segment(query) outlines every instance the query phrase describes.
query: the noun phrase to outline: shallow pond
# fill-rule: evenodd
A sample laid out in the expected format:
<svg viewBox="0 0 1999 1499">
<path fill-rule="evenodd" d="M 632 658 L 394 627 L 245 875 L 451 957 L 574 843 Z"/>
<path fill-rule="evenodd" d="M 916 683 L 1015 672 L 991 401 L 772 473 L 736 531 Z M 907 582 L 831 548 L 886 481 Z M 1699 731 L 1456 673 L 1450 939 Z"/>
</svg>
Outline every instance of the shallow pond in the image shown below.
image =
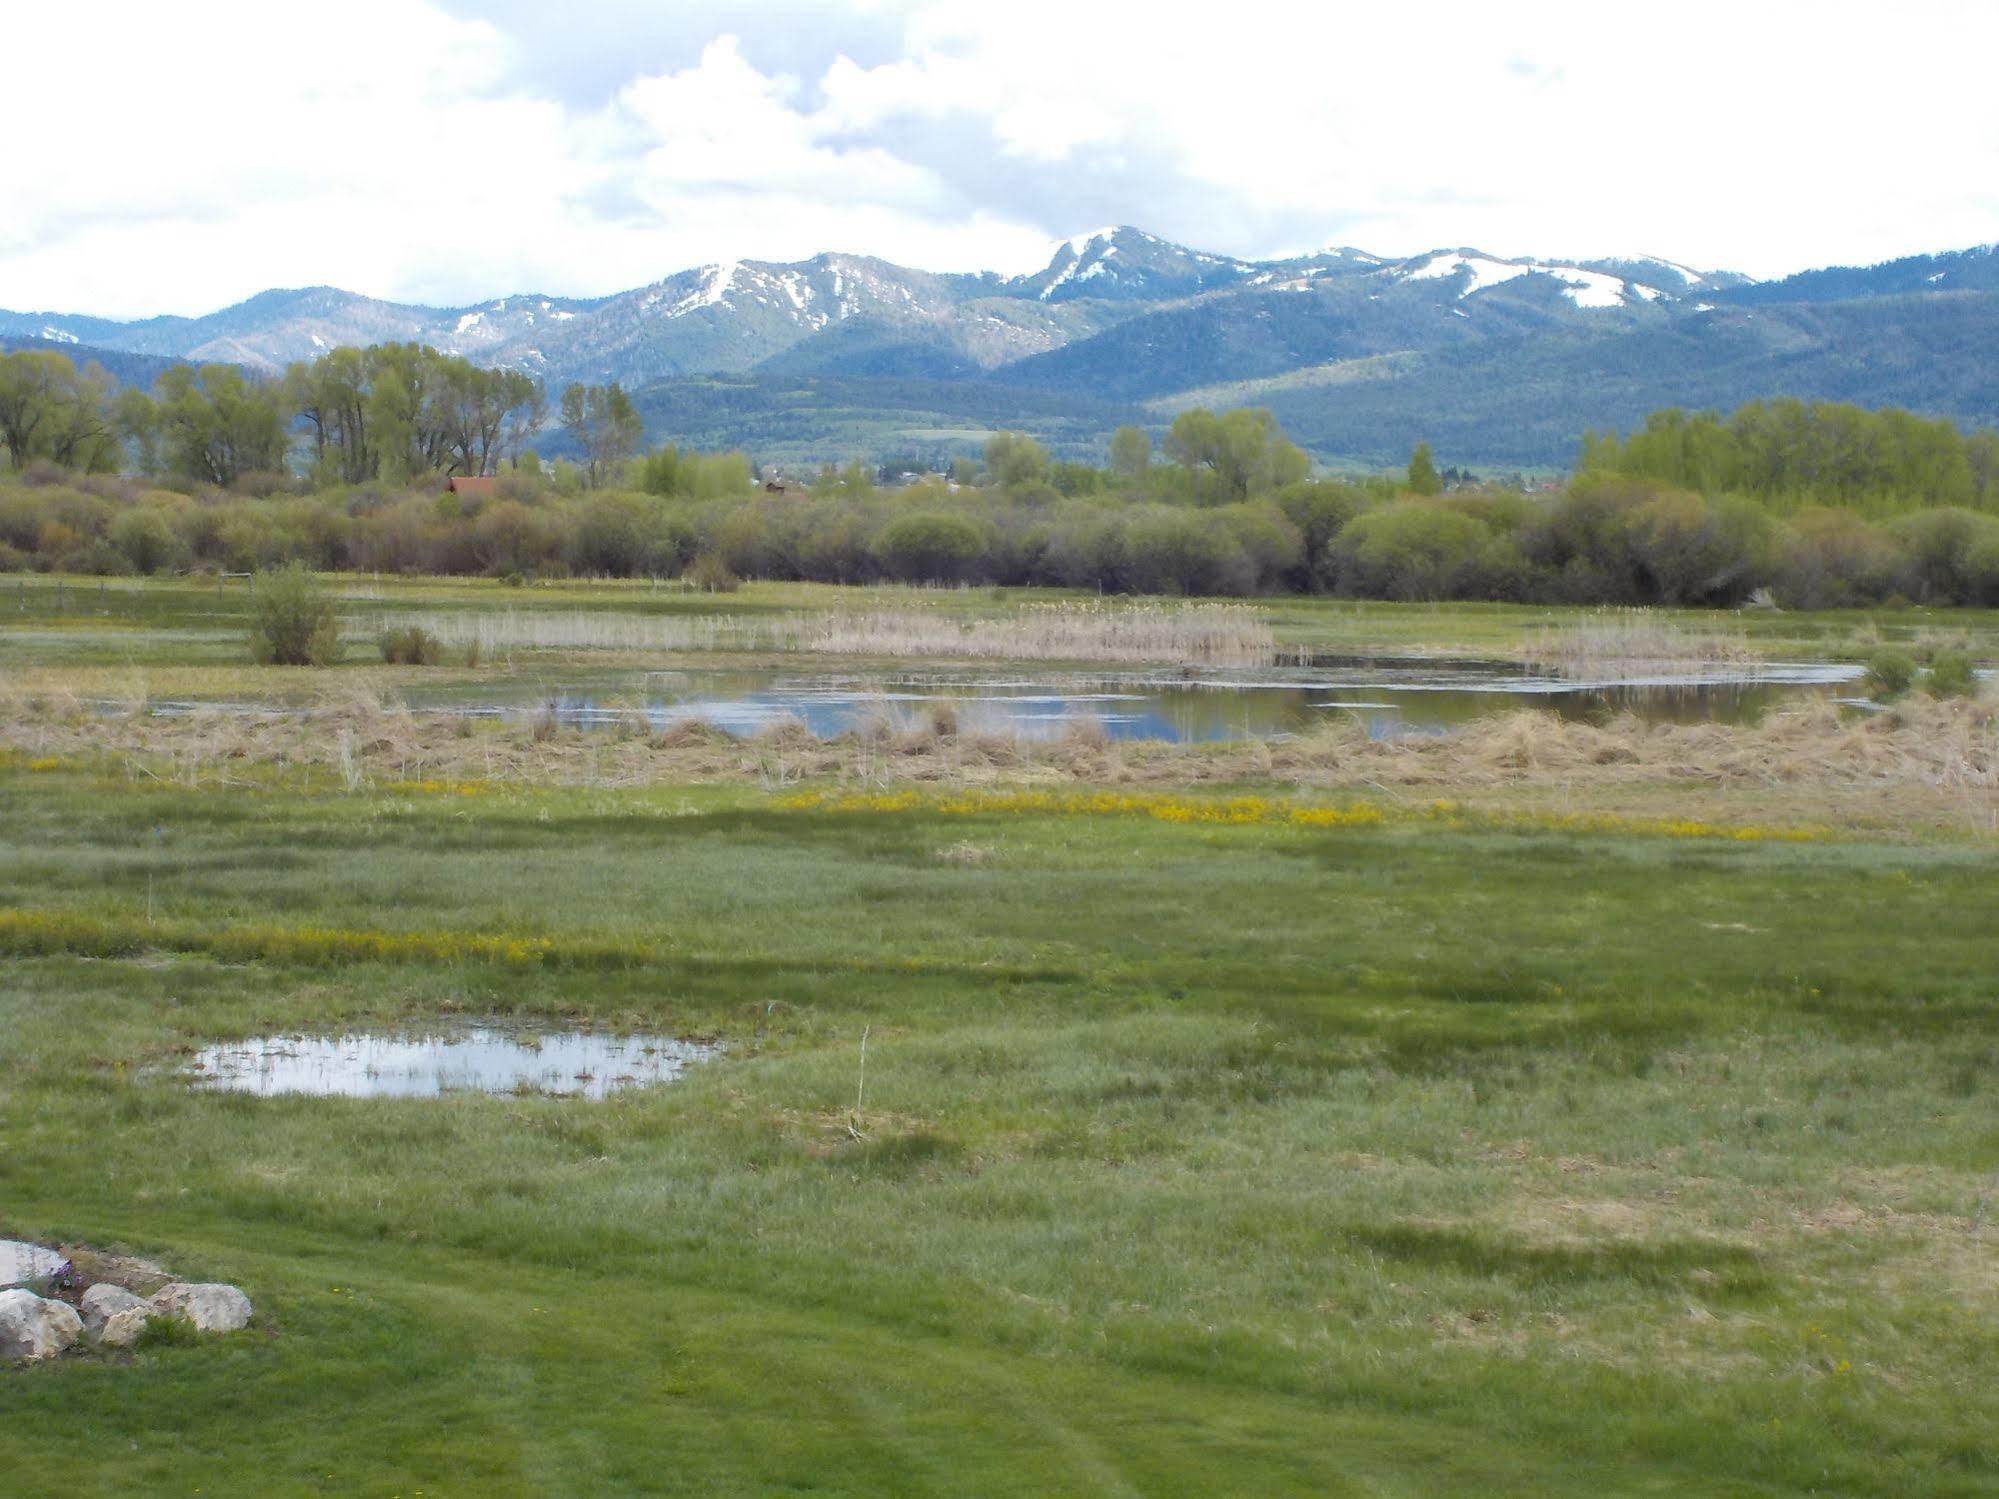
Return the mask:
<svg viewBox="0 0 1999 1499">
<path fill-rule="evenodd" d="M 1779 703 L 1809 695 L 1830 696 L 1859 676 L 1858 667 L 1775 664 L 1725 675 L 1581 682 L 1498 666 L 1403 662 L 1183 675 L 1156 673 L 957 673 L 860 675 L 826 672 L 695 670 L 604 675 L 550 686 L 529 702 L 412 696 L 412 707 L 512 719 L 548 712 L 568 728 L 608 727 L 642 717 L 653 730 L 696 719 L 741 736 L 792 719 L 824 738 L 880 721 L 922 723 L 935 714 L 953 714 L 961 731 L 1050 738 L 1092 724 L 1112 738 L 1194 741 L 1276 737 L 1303 732 L 1339 715 L 1358 718 L 1375 737 L 1436 732 L 1493 712 L 1525 706 L 1549 709 L 1573 719 L 1602 718 L 1629 711 L 1651 722 L 1751 722 Z"/>
<path fill-rule="evenodd" d="M 690 1065 L 716 1055 L 715 1046 L 660 1036 L 613 1036 L 584 1032 L 534 1034 L 485 1027 L 422 1037 L 353 1034 L 336 1037 L 281 1036 L 208 1047 L 190 1065 L 204 1086 L 268 1095 L 431 1097 L 450 1092 L 533 1093 L 600 1099 L 619 1089 L 671 1082 Z"/>
</svg>

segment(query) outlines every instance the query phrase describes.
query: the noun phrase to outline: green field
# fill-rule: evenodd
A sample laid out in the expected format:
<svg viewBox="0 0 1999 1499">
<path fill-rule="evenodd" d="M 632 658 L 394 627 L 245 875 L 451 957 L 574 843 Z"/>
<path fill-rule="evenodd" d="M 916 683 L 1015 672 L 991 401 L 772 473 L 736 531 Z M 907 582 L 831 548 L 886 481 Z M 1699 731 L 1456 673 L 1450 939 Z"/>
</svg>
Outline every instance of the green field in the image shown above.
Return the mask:
<svg viewBox="0 0 1999 1499">
<path fill-rule="evenodd" d="M 325 579 L 352 629 L 348 668 L 366 665 L 374 655 L 366 625 L 381 614 L 413 610 L 471 614 L 501 610 L 758 620 L 788 615 L 919 611 L 969 619 L 1097 600 L 1095 595 L 1052 589 L 950 588 L 755 582 L 723 595 L 698 593 L 673 582 L 607 581 L 544 583 L 512 589 L 486 579 L 413 578 L 346 574 Z M 252 585 L 235 578 L 217 581 L 18 575 L 0 579 L 0 672 L 46 666 L 109 665 L 160 667 L 244 664 Z M 1307 656 L 1522 658 L 1551 633 L 1607 611 L 1568 607 L 1456 602 L 1412 604 L 1302 596 L 1250 600 L 1241 606 L 1269 624 L 1281 649 Z M 1988 661 L 1999 660 L 1999 610 L 1903 608 L 1851 611 L 1624 610 L 1698 632 L 1739 635 L 1755 653 L 1771 659 L 1861 661 L 1882 645 L 1957 645 Z"/>
<path fill-rule="evenodd" d="M 1999 842 L 1988 834 L 1430 810 L 1366 784 L 1043 794 L 872 784 L 827 800 L 741 774 L 683 784 L 359 780 L 248 759 L 178 779 L 141 754 L 35 752 L 23 738 L 0 762 L 0 1234 L 116 1248 L 247 1289 L 258 1310 L 249 1332 L 0 1371 L 0 1466 L 7 1494 L 242 1494 L 1989 1494 L 1998 1489 L 1998 1004 L 1991 931 Z M 385 1100 L 241 1097 L 191 1087 L 184 1059 L 210 1040 L 425 1026 L 484 1018 L 718 1039 L 726 1051 L 673 1084 L 592 1103 L 528 1096 Z M 32 579 L 25 611 L 0 594 L 0 672 L 96 685 L 118 672 L 276 698 L 302 675 L 243 666 L 238 595 L 154 584 L 75 588 L 59 613 Z M 1550 613 L 1285 602 L 1270 611 L 1283 639 L 1310 647 L 1502 655 Z M 861 606 L 822 590 L 752 588 L 727 599 L 581 587 L 507 591 L 507 607 L 751 610 Z M 1838 653 L 1873 629 L 1991 640 L 1989 616 L 1742 619 L 1773 652 Z M 488 607 L 497 585 L 380 584 L 437 609 Z M 941 609 L 1015 608 L 979 592 L 932 597 Z"/>
</svg>

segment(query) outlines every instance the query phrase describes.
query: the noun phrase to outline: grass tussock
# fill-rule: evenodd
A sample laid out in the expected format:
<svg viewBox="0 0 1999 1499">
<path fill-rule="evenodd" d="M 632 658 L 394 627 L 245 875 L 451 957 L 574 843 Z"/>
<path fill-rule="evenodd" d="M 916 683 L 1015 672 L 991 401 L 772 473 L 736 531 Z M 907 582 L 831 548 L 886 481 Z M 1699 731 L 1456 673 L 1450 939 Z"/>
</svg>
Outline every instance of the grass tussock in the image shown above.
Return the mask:
<svg viewBox="0 0 1999 1499">
<path fill-rule="evenodd" d="M 1743 634 L 1718 629 L 1695 628 L 1645 609 L 1602 611 L 1563 626 L 1535 641 L 1529 657 L 1534 666 L 1577 681 L 1687 678 L 1748 671 L 1760 660 Z"/>
</svg>

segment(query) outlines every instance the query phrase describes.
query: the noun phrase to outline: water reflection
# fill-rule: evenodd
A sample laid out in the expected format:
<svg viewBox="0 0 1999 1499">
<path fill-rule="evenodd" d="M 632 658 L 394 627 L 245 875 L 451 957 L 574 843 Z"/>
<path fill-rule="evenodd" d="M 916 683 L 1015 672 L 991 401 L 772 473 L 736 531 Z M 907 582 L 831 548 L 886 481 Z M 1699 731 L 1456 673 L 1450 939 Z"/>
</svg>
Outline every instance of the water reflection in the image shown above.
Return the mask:
<svg viewBox="0 0 1999 1499">
<path fill-rule="evenodd" d="M 456 1091 L 499 1093 L 534 1092 L 596 1099 L 618 1089 L 673 1081 L 690 1065 L 714 1056 L 714 1046 L 659 1036 L 616 1037 L 583 1032 L 531 1035 L 494 1029 L 475 1028 L 443 1035 L 408 1037 L 356 1034 L 333 1037 L 277 1036 L 206 1048 L 190 1064 L 202 1083 L 216 1088 L 270 1095 L 429 1097 Z"/>
<path fill-rule="evenodd" d="M 631 723 L 637 715 L 654 731 L 696 719 L 741 737 L 789 720 L 824 738 L 879 723 L 914 725 L 948 714 L 962 731 L 1050 739 L 1088 724 L 1112 738 L 1187 742 L 1279 737 L 1307 731 L 1341 714 L 1358 718 L 1375 738 L 1445 730 L 1491 712 L 1526 706 L 1548 709 L 1573 720 L 1603 720 L 1627 712 L 1653 723 L 1753 722 L 1778 703 L 1808 695 L 1828 697 L 1858 669 L 1838 666 L 1774 666 L 1746 675 L 1697 679 L 1575 681 L 1465 665 L 1417 670 L 1407 667 L 1269 671 L 1248 675 L 1038 675 L 1031 678 L 936 675 L 863 678 L 840 674 L 720 671 L 649 673 L 552 692 L 531 703 L 456 705 L 456 711 L 513 719 L 547 712 L 564 726 L 584 729 Z"/>
</svg>

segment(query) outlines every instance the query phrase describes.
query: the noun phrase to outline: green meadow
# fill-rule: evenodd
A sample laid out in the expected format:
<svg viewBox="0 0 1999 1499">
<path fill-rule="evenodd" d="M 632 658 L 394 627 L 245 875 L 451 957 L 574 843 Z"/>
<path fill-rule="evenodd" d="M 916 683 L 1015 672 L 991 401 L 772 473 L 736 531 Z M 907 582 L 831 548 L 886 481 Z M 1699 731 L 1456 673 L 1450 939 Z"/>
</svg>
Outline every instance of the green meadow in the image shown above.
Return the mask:
<svg viewBox="0 0 1999 1499">
<path fill-rule="evenodd" d="M 1993 977 L 1994 839 L 1538 817 L 1418 816 L 1378 795 L 1239 786 L 1096 804 L 923 793 L 819 798 L 741 778 L 683 785 L 357 782 L 254 765 L 180 782 L 132 756 L 0 754 L 0 1234 L 117 1249 L 246 1289 L 257 1307 L 250 1330 L 0 1371 L 0 1466 L 7 1494 L 680 1494 L 1977 1495 L 1998 1490 L 1999 986 Z M 412 1033 L 475 1021 L 703 1038 L 724 1049 L 674 1083 L 590 1102 L 529 1094 L 428 1099 L 253 1097 L 193 1085 L 188 1058 L 206 1044 L 264 1034 Z M 0 671 L 226 673 L 229 691 L 282 696 L 301 675 L 245 666 L 234 594 L 113 582 L 95 616 L 56 613 L 31 579 L 32 609 L 0 596 Z M 1275 627 L 1321 647 L 1417 636 L 1441 652 L 1498 649 L 1546 612 L 1286 604 Z M 438 609 L 483 607 L 498 586 L 388 584 Z M 660 604 L 662 608 L 831 607 L 818 593 Z M 572 607 L 653 608 L 652 589 L 577 590 Z M 1812 627 L 1845 642 L 1869 621 L 1786 617 L 1789 649 Z M 1231 817 L 1225 798 L 1249 792 L 1284 814 Z M 1984 616 L 1939 626 L 1982 639 Z"/>
</svg>

